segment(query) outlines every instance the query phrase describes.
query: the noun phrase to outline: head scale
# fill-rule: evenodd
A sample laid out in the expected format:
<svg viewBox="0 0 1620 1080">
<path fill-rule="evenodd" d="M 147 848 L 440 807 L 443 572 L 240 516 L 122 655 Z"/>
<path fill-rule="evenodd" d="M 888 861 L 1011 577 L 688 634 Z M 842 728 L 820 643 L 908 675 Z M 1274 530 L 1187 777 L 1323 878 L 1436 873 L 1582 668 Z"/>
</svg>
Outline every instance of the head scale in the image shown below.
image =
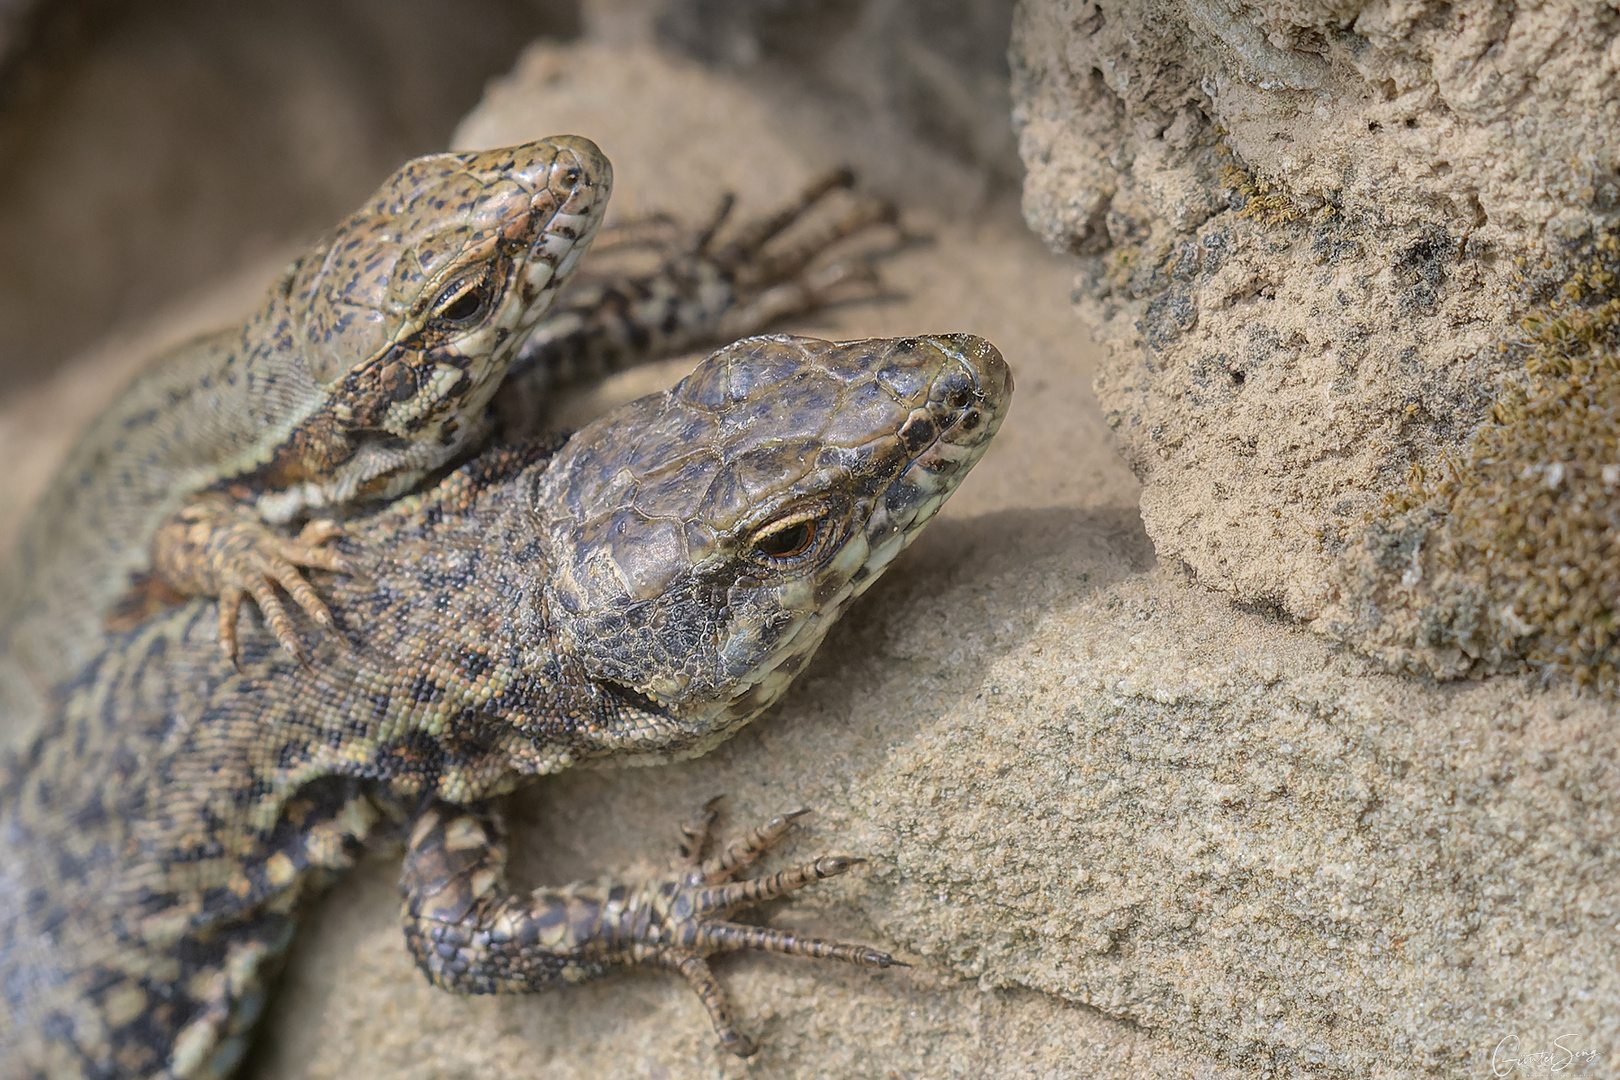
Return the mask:
<svg viewBox="0 0 1620 1080">
<path fill-rule="evenodd" d="M 421 157 L 403 165 L 363 208 L 326 236 L 293 270 L 281 288 L 291 315 L 291 340 L 313 385 L 329 388 L 319 396 L 326 413 L 268 464 L 272 487 L 289 487 L 308 476 L 320 477 L 320 488 L 299 496 L 309 505 L 391 493 L 449 458 L 467 438 L 520 346 L 579 262 L 602 220 L 611 187 L 611 165 L 591 141 L 577 136 L 556 136 L 511 148 Z"/>
<path fill-rule="evenodd" d="M 503 324 L 502 310 L 532 307 L 552 281 L 566 278 L 592 238 L 604 212 L 611 186 L 611 167 L 594 143 L 576 136 L 557 136 L 531 143 L 488 151 L 428 155 L 408 161 L 387 180 L 366 205 L 327 235 L 301 264 L 288 289 L 300 322 L 301 345 L 317 382 L 329 383 L 437 320 L 463 332 L 482 322 Z M 471 290 L 481 290 L 459 305 L 453 301 Z M 483 321 L 472 318 L 474 305 L 482 307 Z"/>
<path fill-rule="evenodd" d="M 641 709 L 650 745 L 677 754 L 702 752 L 773 702 L 810 658 L 833 622 L 917 534 L 983 453 L 1005 414 L 1013 383 L 995 347 L 969 334 L 837 343 L 778 336 L 748 338 L 712 355 L 673 390 L 626 405 L 577 433 L 539 477 L 531 499 L 552 569 L 544 597 L 559 644 L 593 682 Z"/>
</svg>

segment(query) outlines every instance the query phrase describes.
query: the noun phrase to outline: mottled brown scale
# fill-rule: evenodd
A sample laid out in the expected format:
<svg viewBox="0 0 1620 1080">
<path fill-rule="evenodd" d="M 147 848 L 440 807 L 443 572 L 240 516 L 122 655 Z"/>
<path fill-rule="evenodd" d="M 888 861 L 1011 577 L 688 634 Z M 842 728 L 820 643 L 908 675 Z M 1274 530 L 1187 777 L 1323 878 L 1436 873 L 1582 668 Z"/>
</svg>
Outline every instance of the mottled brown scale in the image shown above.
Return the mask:
<svg viewBox="0 0 1620 1080">
<path fill-rule="evenodd" d="M 360 502 L 400 494 L 483 436 L 486 407 L 524 338 L 576 265 L 602 217 L 611 182 L 610 164 L 588 139 L 561 136 L 509 149 L 418 158 L 401 167 L 368 203 L 298 259 L 245 324 L 192 342 L 153 361 L 85 435 L 23 529 L 18 551 L 0 574 L 0 710 L 14 726 L 38 716 L 54 685 L 78 672 L 99 647 L 105 623 L 137 574 L 155 573 L 179 592 L 221 596 L 228 606 L 250 594 L 273 621 L 292 626 L 272 585 L 304 580 L 301 567 L 333 568 L 333 557 L 295 542 L 276 526 L 312 513 L 348 513 Z M 482 301 L 472 316 L 450 326 L 440 315 L 445 303 L 469 282 L 480 283 Z M 313 592 L 302 591 L 293 599 L 318 618 L 322 609 Z"/>
<path fill-rule="evenodd" d="M 428 351 L 403 340 L 377 357 L 377 319 L 299 318 L 297 304 L 361 298 L 414 242 L 424 253 L 396 276 L 400 282 L 451 282 L 445 251 L 521 257 L 529 208 L 508 218 L 494 249 L 483 227 L 446 218 L 472 204 L 435 192 L 476 172 L 506 177 L 533 167 L 536 148 L 584 141 L 564 139 L 471 155 L 436 155 L 410 163 L 366 206 L 284 276 L 261 311 L 242 329 L 208 337 L 158 360 L 87 437 L 29 521 L 20 550 L 0 573 L 0 715 L 15 729 L 32 730 L 48 703 L 51 687 L 82 667 L 106 628 L 126 628 L 140 614 L 185 591 L 221 594 L 221 622 L 231 624 L 247 595 L 285 632 L 281 642 L 299 650 L 275 582 L 304 582 L 303 568 L 336 565 L 330 553 L 295 544 L 265 523 L 293 518 L 313 507 L 340 514 L 395 493 L 485 436 L 481 402 L 513 346 L 529 341 L 496 400 L 504 439 L 522 439 L 539 428 L 552 384 L 725 341 L 822 304 L 877 294 L 870 252 L 834 260 L 843 241 L 893 220 L 887 205 L 861 199 L 816 221 L 816 212 L 851 181 L 847 173 L 830 174 L 774 214 L 742 225 L 725 244 L 715 240 L 731 204 L 702 227 L 684 233 L 674 218 L 658 217 L 651 224 L 676 233 L 655 244 L 665 253 L 653 271 L 613 265 L 583 284 L 526 336 L 494 321 L 484 374 L 427 386 L 442 395 L 437 411 L 423 389 Z M 217 535 L 195 544 L 191 522 L 164 516 L 209 489 L 230 500 L 208 523 Z M 544 310 L 565 272 L 547 282 L 519 274 L 520 306 L 526 314 Z M 202 551 L 247 551 L 269 574 L 238 564 L 225 571 L 246 587 L 230 587 Z M 609 244 L 623 251 L 647 242 L 646 221 L 614 229 Z M 564 218 L 552 232 L 582 249 L 591 229 Z M 575 197 L 592 195 L 597 213 L 607 194 L 604 173 L 594 188 L 582 178 Z M 424 404 L 387 428 L 388 410 L 421 394 Z M 404 310 L 414 319 L 435 294 L 424 287 Z M 513 190 L 477 181 L 481 212 L 494 205 L 486 190 Z M 435 354 L 459 366 L 480 347 Z M 311 273 L 328 269 L 327 288 L 310 289 Z M 306 592 L 305 611 L 320 619 L 323 604 Z M 424 326 L 415 344 L 445 341 Z M 286 359 L 320 346 L 303 364 Z M 432 241 L 439 228 L 456 243 Z M 377 307 L 399 316 L 398 302 Z"/>
<path fill-rule="evenodd" d="M 1005 412 L 1012 381 L 994 347 L 966 335 L 837 344 L 790 338 L 750 339 L 711 356 L 682 386 L 611 412 L 561 445 L 491 449 L 425 492 L 353 521 L 334 546 L 365 573 L 320 581 L 340 642 L 302 618 L 296 627 L 311 663 L 297 664 L 263 626 L 244 618 L 238 669 L 220 655 L 215 605 L 197 598 L 117 636 L 70 682 L 39 736 L 13 766 L 0 799 L 0 1078 L 222 1077 L 233 1073 L 303 905 L 379 836 L 400 832 L 409 840 L 401 878 L 406 945 L 432 982 L 458 992 L 525 992 L 639 963 L 675 970 L 696 990 L 726 1048 L 748 1052 L 705 957 L 749 947 L 881 967 L 894 963 L 884 952 L 727 921 L 730 911 L 848 871 L 858 860 L 830 855 L 769 876 L 736 880 L 789 826 L 781 818 L 706 857 L 709 815 L 688 829 L 687 858 L 671 874 L 514 894 L 504 880 L 504 842 L 487 801 L 525 780 L 587 760 L 661 759 L 703 752 L 775 701 L 841 612 L 918 532 L 982 453 Z M 820 451 L 841 465 L 754 493 L 741 514 L 712 512 L 702 478 L 769 449 L 769 433 L 738 422 L 784 391 L 818 404 Z M 692 470 L 685 501 L 672 486 L 606 547 L 598 529 L 637 498 L 657 463 L 628 468 L 646 438 L 664 445 L 678 432 L 694 450 L 675 470 Z M 784 559 L 758 543 L 785 519 L 815 521 L 817 541 Z M 893 420 L 921 408 L 933 416 L 941 437 L 918 451 L 904 446 Z M 892 410 L 872 410 L 873 393 L 889 394 Z M 865 429 L 846 412 L 879 418 Z"/>
</svg>

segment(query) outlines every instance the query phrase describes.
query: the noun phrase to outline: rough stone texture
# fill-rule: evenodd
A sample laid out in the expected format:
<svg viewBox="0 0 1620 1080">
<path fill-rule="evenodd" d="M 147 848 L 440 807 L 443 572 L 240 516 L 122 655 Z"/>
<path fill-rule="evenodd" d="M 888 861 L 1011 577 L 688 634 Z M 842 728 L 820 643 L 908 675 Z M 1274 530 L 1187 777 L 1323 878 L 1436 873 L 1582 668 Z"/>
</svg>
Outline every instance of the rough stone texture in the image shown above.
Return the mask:
<svg viewBox="0 0 1620 1080">
<path fill-rule="evenodd" d="M 1425 597 L 1368 579 L 1368 525 L 1417 477 L 1461 458 L 1492 405 L 1528 383 L 1518 322 L 1582 269 L 1620 211 L 1620 8 L 1588 3 L 1311 2 L 1252 5 L 1226 0 L 1030 0 L 1021 7 L 1014 35 L 1014 90 L 1026 166 L 1025 216 L 1050 245 L 1085 257 L 1079 304 L 1111 349 L 1098 380 L 1099 396 L 1144 487 L 1142 516 L 1159 554 L 1185 562 L 1201 583 L 1272 605 L 1397 663 L 1443 676 L 1520 666 L 1548 625 L 1515 634 L 1511 610 L 1490 634 L 1459 626 L 1457 597 Z M 1562 298 L 1578 308 L 1612 296 L 1610 284 Z M 1620 606 L 1620 579 L 1583 583 L 1613 596 Z M 1510 597 L 1495 595 L 1484 607 L 1511 608 Z"/>
<path fill-rule="evenodd" d="M 797 804 L 819 811 L 797 853 L 833 846 L 873 857 L 867 874 L 768 912 L 774 923 L 895 944 L 920 968 L 880 979 L 749 957 L 725 961 L 724 974 L 765 1049 L 748 1065 L 715 1054 L 700 1010 L 673 981 L 645 974 L 526 1002 L 445 1001 L 413 978 L 397 944 L 388 862 L 332 899 L 295 963 L 264 1076 L 343 1076 L 369 1062 L 404 1075 L 1054 1075 L 1485 1072 L 1498 1040 L 1517 1030 L 1527 1050 L 1569 1030 L 1611 1070 L 1620 1064 L 1620 902 L 1615 851 L 1620 742 L 1602 706 L 1501 683 L 1438 691 L 1386 674 L 1311 637 L 1156 570 L 1084 388 L 1086 353 L 1061 311 L 1064 265 L 1035 256 L 988 210 L 964 230 L 949 175 L 919 171 L 908 199 L 938 243 L 897 260 L 889 274 L 909 299 L 888 308 L 844 310 L 828 333 L 955 327 L 986 333 L 1010 356 L 1020 387 L 1004 436 L 939 521 L 831 641 L 782 709 L 709 758 L 656 772 L 573 774 L 519 803 L 526 839 L 520 871 L 553 882 L 667 850 L 669 825 L 709 793 L 728 792 L 733 823 Z M 484 145 L 564 127 L 592 132 L 615 159 L 627 210 L 723 183 L 758 201 L 835 159 L 872 153 L 857 132 L 816 140 L 751 85 L 633 49 L 535 49 L 459 131 L 460 145 Z M 622 100 L 680 102 L 653 115 L 615 107 Z"/>
<path fill-rule="evenodd" d="M 1587 1076 L 1620 1074 L 1620 741 L 1609 705 L 1504 679 L 1443 687 L 1391 674 L 1256 605 L 1238 607 L 1155 558 L 1136 512 L 1137 492 L 1089 388 L 1097 359 L 1069 304 L 1074 261 L 1046 254 L 970 165 L 933 147 L 892 140 L 887 123 L 784 95 L 756 73 L 719 74 L 623 43 L 532 49 L 457 134 L 470 147 L 570 129 L 596 137 L 616 162 L 616 212 L 708 199 L 727 186 L 758 208 L 837 160 L 863 166 L 935 242 L 899 253 L 884 269 L 900 300 L 840 309 L 798 329 L 837 337 L 958 329 L 984 334 L 1003 348 L 1019 384 L 1010 416 L 990 453 L 931 528 L 841 624 L 782 706 L 706 759 L 651 770 L 583 771 L 551 779 L 511 802 L 518 881 L 561 882 L 671 853 L 676 825 L 711 794 L 726 793 L 730 828 L 797 805 L 816 809 L 785 858 L 838 849 L 871 857 L 868 868 L 759 913 L 774 925 L 891 946 L 918 966 L 876 975 L 778 958 L 730 956 L 717 965 L 762 1053 L 746 1064 L 719 1055 L 701 1007 L 675 978 L 649 971 L 523 999 L 456 999 L 428 987 L 408 962 L 397 925 L 396 859 L 381 855 L 329 897 L 302 936 L 258 1049 L 254 1077 L 837 1077 L 1488 1076 L 1497 1045 L 1516 1033 L 1503 1059 L 1571 1046 Z M 570 408 L 575 418 L 678 372 L 671 364 L 626 378 Z"/>
<path fill-rule="evenodd" d="M 1394 500 L 1347 556 L 1344 609 L 1363 646 L 1397 665 L 1448 675 L 1521 667 L 1613 697 L 1620 686 L 1620 511 L 1620 249 L 1620 236 L 1610 234 L 1594 247 L 1596 259 L 1577 276 L 1586 295 L 1527 320 L 1523 355 L 1529 385 L 1499 400 L 1463 455 L 1415 475 L 1410 492 Z"/>
</svg>

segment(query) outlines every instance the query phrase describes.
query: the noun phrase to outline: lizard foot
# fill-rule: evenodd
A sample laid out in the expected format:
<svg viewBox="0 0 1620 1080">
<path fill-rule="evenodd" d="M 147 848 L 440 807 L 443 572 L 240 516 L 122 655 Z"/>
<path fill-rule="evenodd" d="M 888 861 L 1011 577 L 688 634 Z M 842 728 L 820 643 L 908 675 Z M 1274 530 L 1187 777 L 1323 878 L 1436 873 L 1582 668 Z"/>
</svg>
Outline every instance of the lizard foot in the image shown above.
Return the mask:
<svg viewBox="0 0 1620 1080">
<path fill-rule="evenodd" d="M 780 322 L 833 305 L 889 299 L 878 274 L 878 262 L 914 239 L 898 226 L 893 204 L 854 190 L 855 178 L 848 169 L 837 169 L 812 182 L 796 198 L 768 214 L 738 223 L 730 222 L 735 199 L 727 194 L 702 224 L 687 224 L 666 213 L 605 228 L 593 250 L 593 261 L 528 337 L 495 401 L 502 438 L 517 441 L 540 432 L 555 386 L 755 335 Z"/>
<path fill-rule="evenodd" d="M 866 860 L 842 855 L 827 855 L 769 876 L 737 880 L 739 874 L 780 843 L 797 820 L 810 812 L 803 809 L 779 816 L 752 829 L 715 854 L 708 854 L 719 798 L 710 800 L 696 818 L 682 828 L 685 873 L 673 888 L 665 884 L 659 892 L 667 898 L 671 921 L 658 929 L 662 940 L 642 961 L 680 973 L 704 1005 L 723 1048 L 740 1058 L 750 1056 L 757 1047 L 735 1027 L 726 995 L 705 958 L 713 953 L 752 949 L 835 960 L 875 968 L 909 965 L 869 946 L 799 937 L 790 933 L 726 921 L 724 917 L 737 908 L 751 906 L 848 872 Z"/>
<path fill-rule="evenodd" d="M 439 802 L 426 810 L 413 827 L 401 879 L 407 942 L 419 966 L 434 984 L 463 993 L 525 992 L 602 975 L 619 965 L 657 966 L 680 974 L 704 1004 L 722 1047 L 741 1058 L 753 1053 L 755 1046 L 735 1025 L 726 994 L 707 961 L 712 954 L 749 949 L 834 960 L 872 968 L 907 966 L 887 953 L 865 945 L 802 937 L 788 931 L 729 921 L 730 913 L 846 873 L 865 860 L 831 854 L 763 877 L 739 876 L 784 838 L 805 810 L 778 816 L 711 854 L 715 800 L 682 828 L 682 864 L 676 871 L 633 884 L 611 877 L 518 895 L 504 881 L 505 848 L 494 815 Z"/>
<path fill-rule="evenodd" d="M 196 500 L 167 518 L 159 529 L 153 544 L 155 572 L 171 587 L 189 595 L 214 595 L 219 597 L 219 642 L 222 653 L 235 664 L 238 656 L 237 622 L 243 601 L 251 596 L 283 650 L 302 662 L 306 657 L 292 620 L 274 587 L 278 584 L 299 608 L 325 630 L 336 630 L 331 613 L 304 576 L 303 568 L 353 573 L 353 567 L 341 555 L 321 545 L 343 534 L 341 528 L 329 520 L 310 521 L 296 538 L 283 537 L 236 502 L 212 497 Z"/>
</svg>

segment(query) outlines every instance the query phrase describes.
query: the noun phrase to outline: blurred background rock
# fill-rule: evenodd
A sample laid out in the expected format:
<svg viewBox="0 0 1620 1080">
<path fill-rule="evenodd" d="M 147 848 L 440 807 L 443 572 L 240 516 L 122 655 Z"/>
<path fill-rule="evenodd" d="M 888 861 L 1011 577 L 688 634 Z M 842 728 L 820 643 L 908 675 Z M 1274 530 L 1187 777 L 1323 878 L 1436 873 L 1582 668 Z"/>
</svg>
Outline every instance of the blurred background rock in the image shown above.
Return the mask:
<svg viewBox="0 0 1620 1080">
<path fill-rule="evenodd" d="M 1006 55 L 1012 0 L 663 0 L 293 0 L 219 3 L 206 0 L 0 0 L 0 380 L 0 397 L 26 386 L 117 326 L 142 323 L 173 299 L 277 253 L 349 212 L 400 160 L 444 148 L 456 122 L 478 101 L 487 80 L 509 68 L 523 46 L 535 38 L 651 40 L 733 72 L 760 72 L 762 87 L 814 94 L 869 119 L 907 130 L 984 173 L 986 191 L 1012 196 L 1021 175 L 1010 129 Z"/>
</svg>

